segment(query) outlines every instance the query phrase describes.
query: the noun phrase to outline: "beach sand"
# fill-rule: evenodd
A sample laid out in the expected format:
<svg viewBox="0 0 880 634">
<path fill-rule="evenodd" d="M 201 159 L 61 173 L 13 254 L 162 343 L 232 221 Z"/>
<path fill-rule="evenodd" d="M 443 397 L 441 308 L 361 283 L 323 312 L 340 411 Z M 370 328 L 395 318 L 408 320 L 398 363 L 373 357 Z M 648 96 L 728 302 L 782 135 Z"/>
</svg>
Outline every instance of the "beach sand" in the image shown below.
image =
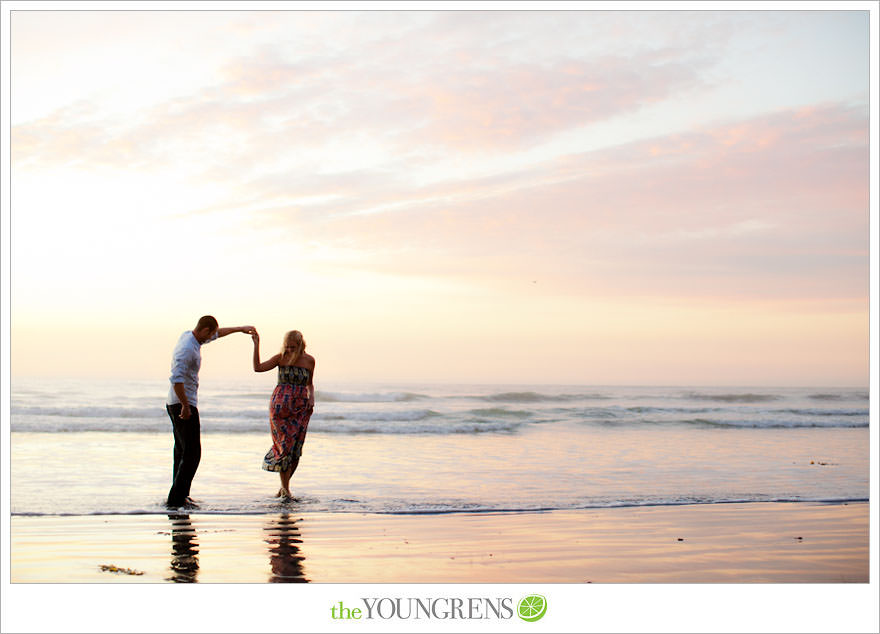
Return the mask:
<svg viewBox="0 0 880 634">
<path fill-rule="evenodd" d="M 295 509 L 274 515 L 231 515 L 19 516 L 11 517 L 11 582 L 16 583 L 160 583 L 171 582 L 256 583 L 298 581 L 326 583 L 798 583 L 869 582 L 869 504 L 751 503 L 601 509 L 520 513 L 406 515 L 324 513 L 298 514 Z"/>
</svg>

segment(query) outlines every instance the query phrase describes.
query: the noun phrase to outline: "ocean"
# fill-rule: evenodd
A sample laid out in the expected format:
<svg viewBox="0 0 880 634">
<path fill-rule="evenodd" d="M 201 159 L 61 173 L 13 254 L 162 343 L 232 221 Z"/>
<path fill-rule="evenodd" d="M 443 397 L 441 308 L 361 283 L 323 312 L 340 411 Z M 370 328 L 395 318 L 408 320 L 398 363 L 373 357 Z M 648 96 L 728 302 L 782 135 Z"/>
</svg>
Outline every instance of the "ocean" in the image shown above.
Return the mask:
<svg viewBox="0 0 880 634">
<path fill-rule="evenodd" d="M 278 475 L 261 470 L 262 457 L 270 447 L 267 410 L 274 379 L 267 374 L 234 381 L 203 381 L 199 397 L 203 453 L 191 492 L 205 514 L 259 514 L 291 511 L 413 514 L 547 511 L 611 507 L 785 501 L 843 502 L 869 499 L 869 396 L 866 388 L 779 388 L 625 387 L 537 385 L 318 384 L 316 404 L 299 469 L 290 483 L 295 499 L 284 503 L 273 497 L 278 488 Z M 167 381 L 34 380 L 13 377 L 11 384 L 11 513 L 22 516 L 57 515 L 162 514 L 171 476 L 173 438 L 164 405 Z"/>
</svg>

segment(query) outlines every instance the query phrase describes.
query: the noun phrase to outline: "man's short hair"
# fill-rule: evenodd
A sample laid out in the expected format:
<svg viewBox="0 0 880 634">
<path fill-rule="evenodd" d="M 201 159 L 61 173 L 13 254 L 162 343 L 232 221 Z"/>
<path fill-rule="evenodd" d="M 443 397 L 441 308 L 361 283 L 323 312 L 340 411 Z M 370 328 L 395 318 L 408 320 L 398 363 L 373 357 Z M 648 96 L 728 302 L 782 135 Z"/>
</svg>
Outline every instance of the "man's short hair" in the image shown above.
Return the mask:
<svg viewBox="0 0 880 634">
<path fill-rule="evenodd" d="M 219 328 L 219 324 L 215 317 L 210 315 L 206 315 L 201 317 L 198 322 L 195 330 L 201 330 L 205 328 L 210 328 L 211 332 Z"/>
</svg>

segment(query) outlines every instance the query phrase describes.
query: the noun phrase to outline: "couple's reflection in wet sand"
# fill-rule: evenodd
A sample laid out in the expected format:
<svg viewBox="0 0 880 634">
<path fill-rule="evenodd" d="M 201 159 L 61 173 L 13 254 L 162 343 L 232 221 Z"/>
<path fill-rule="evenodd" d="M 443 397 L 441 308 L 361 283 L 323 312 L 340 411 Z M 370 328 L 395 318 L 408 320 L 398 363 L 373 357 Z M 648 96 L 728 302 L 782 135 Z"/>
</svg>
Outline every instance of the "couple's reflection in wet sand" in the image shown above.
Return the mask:
<svg viewBox="0 0 880 634">
<path fill-rule="evenodd" d="M 303 569 L 304 556 L 300 552 L 302 542 L 296 520 L 291 519 L 287 512 L 279 515 L 268 517 L 263 528 L 263 540 L 267 545 L 271 572 L 267 581 L 274 583 L 297 583 L 308 582 Z M 188 515 L 184 514 L 167 515 L 171 523 L 171 549 L 170 576 L 165 580 L 178 583 L 191 583 L 198 582 L 199 570 L 199 547 L 198 534 Z"/>
<path fill-rule="evenodd" d="M 167 515 L 171 523 L 171 537 L 172 541 L 170 570 L 172 574 L 165 580 L 180 583 L 192 583 L 198 581 L 199 567 L 199 549 L 198 536 L 190 520 L 189 515 L 181 514 Z"/>
<path fill-rule="evenodd" d="M 268 523 L 264 528 L 264 540 L 268 545 L 271 569 L 269 582 L 276 583 L 297 583 L 310 581 L 305 577 L 303 566 L 304 557 L 300 552 L 302 542 L 296 520 L 291 519 L 289 513 L 283 513 L 278 516 L 270 518 Z"/>
</svg>

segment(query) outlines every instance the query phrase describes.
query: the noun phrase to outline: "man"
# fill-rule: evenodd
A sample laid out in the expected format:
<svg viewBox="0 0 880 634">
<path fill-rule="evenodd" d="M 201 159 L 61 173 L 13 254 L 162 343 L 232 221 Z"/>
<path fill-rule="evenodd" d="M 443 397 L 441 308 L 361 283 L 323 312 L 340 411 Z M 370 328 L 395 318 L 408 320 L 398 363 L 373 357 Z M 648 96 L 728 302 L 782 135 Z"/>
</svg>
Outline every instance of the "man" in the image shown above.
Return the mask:
<svg viewBox="0 0 880 634">
<path fill-rule="evenodd" d="M 166 504 L 170 508 L 186 507 L 192 508 L 197 506 L 189 496 L 191 484 L 199 464 L 201 455 L 199 413 L 197 407 L 198 378 L 201 362 L 201 345 L 235 332 L 251 334 L 256 331 L 251 325 L 231 328 L 220 328 L 214 316 L 202 316 L 193 331 L 186 331 L 180 337 L 174 350 L 170 380 L 171 385 L 165 405 L 172 422 L 175 443 L 174 448 L 173 481 Z"/>
</svg>

